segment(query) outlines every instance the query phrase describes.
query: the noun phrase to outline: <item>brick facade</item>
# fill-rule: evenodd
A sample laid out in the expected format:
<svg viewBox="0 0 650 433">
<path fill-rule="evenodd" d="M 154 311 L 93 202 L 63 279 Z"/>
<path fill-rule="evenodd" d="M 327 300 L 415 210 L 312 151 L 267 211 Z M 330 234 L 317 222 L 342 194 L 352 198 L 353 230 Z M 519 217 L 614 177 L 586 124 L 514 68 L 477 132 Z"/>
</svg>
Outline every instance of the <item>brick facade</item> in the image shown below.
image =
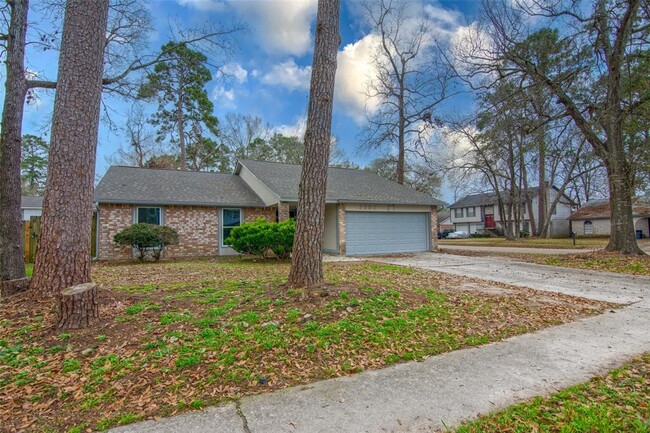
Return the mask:
<svg viewBox="0 0 650 433">
<path fill-rule="evenodd" d="M 165 225 L 175 229 L 179 235 L 179 241 L 178 245 L 171 246 L 166 249 L 165 258 L 200 257 L 214 256 L 218 255 L 219 229 L 219 215 L 218 208 L 210 207 L 188 206 L 163 206 L 164 222 Z"/>
<path fill-rule="evenodd" d="M 257 218 L 262 218 L 269 222 L 277 222 L 277 216 L 278 208 L 274 206 L 263 208 L 245 208 L 243 211 L 244 217 L 244 222 L 254 222 Z"/>
<path fill-rule="evenodd" d="M 101 204 L 99 207 L 98 248 L 98 258 L 101 260 L 126 260 L 131 259 L 131 250 L 127 247 L 119 247 L 113 243 L 113 238 L 115 234 L 131 225 L 133 220 L 133 206 L 120 204 Z"/>
<path fill-rule="evenodd" d="M 438 243 L 437 232 L 438 226 L 437 207 L 432 205 L 430 215 L 431 220 L 430 223 L 431 245 L 431 251 L 438 251 Z"/>
<path fill-rule="evenodd" d="M 195 206 L 155 206 L 162 209 L 163 221 L 165 225 L 175 229 L 179 235 L 179 243 L 166 249 L 165 258 L 204 257 L 215 256 L 219 254 L 220 231 L 220 208 Z M 99 209 L 100 220 L 99 227 L 99 240 L 98 259 L 103 260 L 131 260 L 132 256 L 130 247 L 118 247 L 113 242 L 114 235 L 133 223 L 133 211 L 138 206 L 126 205 L 100 204 Z M 274 206 L 265 208 L 242 208 L 243 222 L 251 222 L 261 217 L 271 222 L 276 222 L 278 208 Z"/>
</svg>

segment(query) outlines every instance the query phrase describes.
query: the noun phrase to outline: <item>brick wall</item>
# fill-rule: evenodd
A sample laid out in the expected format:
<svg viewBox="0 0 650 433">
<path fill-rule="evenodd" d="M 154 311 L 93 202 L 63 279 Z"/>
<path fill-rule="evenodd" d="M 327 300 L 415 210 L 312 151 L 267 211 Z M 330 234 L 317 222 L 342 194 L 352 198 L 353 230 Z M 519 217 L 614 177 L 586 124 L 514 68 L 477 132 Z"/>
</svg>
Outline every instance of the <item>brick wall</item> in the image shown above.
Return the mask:
<svg viewBox="0 0 650 433">
<path fill-rule="evenodd" d="M 337 209 L 338 215 L 338 230 L 339 252 L 340 255 L 346 255 L 346 221 L 345 204 L 339 204 Z"/>
<path fill-rule="evenodd" d="M 164 216 L 164 224 L 176 230 L 179 235 L 179 241 L 178 245 L 167 247 L 165 254 L 165 258 L 197 257 L 216 256 L 218 253 L 219 231 L 219 213 L 217 208 L 211 207 L 187 206 L 166 206 L 163 208 Z"/>
<path fill-rule="evenodd" d="M 131 249 L 128 247 L 118 247 L 113 242 L 113 238 L 115 234 L 132 224 L 133 206 L 129 205 L 115 204 L 100 204 L 99 209 L 99 221 L 98 236 L 99 240 L 98 247 L 98 258 L 101 260 L 127 260 L 131 259 Z"/>
<path fill-rule="evenodd" d="M 244 218 L 244 223 L 253 222 L 257 219 L 261 217 L 269 222 L 276 222 L 277 218 L 277 214 L 278 208 L 275 206 L 271 206 L 266 208 L 246 208 L 243 210 Z"/>
<path fill-rule="evenodd" d="M 431 251 L 438 251 L 438 244 L 437 231 L 438 225 L 437 210 L 436 206 L 432 206 L 430 215 L 431 215 L 430 227 L 431 243 Z"/>
</svg>

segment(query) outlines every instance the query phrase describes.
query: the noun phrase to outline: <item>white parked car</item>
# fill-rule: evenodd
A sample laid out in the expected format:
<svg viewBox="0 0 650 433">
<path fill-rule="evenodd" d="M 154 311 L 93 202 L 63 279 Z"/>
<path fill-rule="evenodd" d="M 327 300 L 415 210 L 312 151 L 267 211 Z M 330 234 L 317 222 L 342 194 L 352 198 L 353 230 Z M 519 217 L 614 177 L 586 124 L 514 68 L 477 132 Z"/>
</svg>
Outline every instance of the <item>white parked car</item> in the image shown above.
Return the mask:
<svg viewBox="0 0 650 433">
<path fill-rule="evenodd" d="M 464 231 L 456 231 L 448 234 L 446 238 L 449 239 L 464 239 L 469 237 L 469 233 L 468 233 Z"/>
</svg>

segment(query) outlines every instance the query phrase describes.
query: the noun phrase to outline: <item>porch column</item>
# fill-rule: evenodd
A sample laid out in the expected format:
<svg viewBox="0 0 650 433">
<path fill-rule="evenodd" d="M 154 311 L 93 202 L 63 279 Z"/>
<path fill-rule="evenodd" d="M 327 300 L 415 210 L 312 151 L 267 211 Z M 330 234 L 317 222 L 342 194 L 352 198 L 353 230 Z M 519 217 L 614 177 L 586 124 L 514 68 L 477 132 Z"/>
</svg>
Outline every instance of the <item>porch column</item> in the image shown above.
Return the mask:
<svg viewBox="0 0 650 433">
<path fill-rule="evenodd" d="M 345 204 L 339 203 L 337 207 L 338 226 L 339 255 L 346 255 L 346 229 Z"/>
<path fill-rule="evenodd" d="M 285 221 L 289 219 L 289 204 L 287 203 L 278 203 L 278 222 L 281 222 Z"/>
<path fill-rule="evenodd" d="M 437 206 L 431 206 L 430 217 L 430 224 L 431 246 L 431 251 L 438 251 L 438 239 L 437 235 L 438 229 Z"/>
</svg>

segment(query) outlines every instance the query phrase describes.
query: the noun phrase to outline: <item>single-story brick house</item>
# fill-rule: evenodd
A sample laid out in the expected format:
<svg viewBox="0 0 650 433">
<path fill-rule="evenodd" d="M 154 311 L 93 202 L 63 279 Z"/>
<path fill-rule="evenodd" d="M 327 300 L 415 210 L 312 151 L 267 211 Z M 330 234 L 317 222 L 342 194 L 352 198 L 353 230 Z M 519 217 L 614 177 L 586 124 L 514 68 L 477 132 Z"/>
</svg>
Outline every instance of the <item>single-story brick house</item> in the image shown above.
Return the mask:
<svg viewBox="0 0 650 433">
<path fill-rule="evenodd" d="M 571 214 L 570 218 L 572 225 L 572 230 L 580 236 L 606 236 L 610 235 L 611 225 L 611 210 L 609 200 L 594 200 L 589 202 Z M 650 237 L 650 201 L 641 199 L 635 199 L 632 205 L 634 229 L 638 233 L 644 238 Z"/>
<path fill-rule="evenodd" d="M 237 254 L 224 241 L 233 227 L 261 217 L 269 221 L 283 221 L 295 215 L 301 170 L 300 165 L 244 160 L 238 162 L 234 173 L 230 174 L 114 166 L 110 167 L 95 190 L 95 204 L 98 211 L 97 258 L 101 260 L 131 259 L 132 251 L 128 248 L 115 246 L 112 236 L 137 221 L 172 226 L 179 234 L 179 244 L 168 248 L 166 257 L 193 257 Z M 326 201 L 325 228 L 323 246 L 325 252 L 344 255 L 361 255 L 429 251 L 437 249 L 437 209 L 443 203 L 433 197 L 364 170 L 329 168 Z"/>
</svg>

